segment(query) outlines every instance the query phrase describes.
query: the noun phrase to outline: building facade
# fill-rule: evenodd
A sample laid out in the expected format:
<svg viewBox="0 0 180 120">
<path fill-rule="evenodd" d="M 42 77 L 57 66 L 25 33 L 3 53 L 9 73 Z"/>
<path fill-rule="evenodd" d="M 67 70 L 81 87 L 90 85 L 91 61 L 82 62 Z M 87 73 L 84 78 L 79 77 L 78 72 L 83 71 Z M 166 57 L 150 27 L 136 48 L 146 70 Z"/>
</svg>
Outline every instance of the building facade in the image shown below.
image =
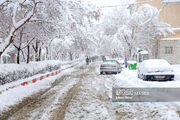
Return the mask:
<svg viewBox="0 0 180 120">
<path fill-rule="evenodd" d="M 162 59 L 166 59 L 169 63 L 174 64 L 180 64 L 180 28 L 180 0 L 153 0 L 151 1 L 147 0 L 145 3 L 148 4 L 149 4 L 155 7 L 160 11 L 159 16 L 159 21 L 167 23 L 171 25 L 173 29 L 175 34 L 164 37 L 160 37 L 160 39 L 158 39 L 157 48 L 158 52 L 157 58 Z M 137 2 L 142 3 L 144 3 L 144 1 L 146 0 L 137 0 Z M 141 5 L 140 3 L 139 5 Z M 155 47 L 154 49 L 156 49 Z"/>
<path fill-rule="evenodd" d="M 160 46 L 159 53 L 160 51 L 159 58 L 167 59 L 166 60 L 171 64 L 180 64 L 180 51 L 179 53 L 180 49 L 180 37 L 179 39 L 173 40 L 165 40 L 167 39 L 163 40 L 160 40 Z"/>
</svg>

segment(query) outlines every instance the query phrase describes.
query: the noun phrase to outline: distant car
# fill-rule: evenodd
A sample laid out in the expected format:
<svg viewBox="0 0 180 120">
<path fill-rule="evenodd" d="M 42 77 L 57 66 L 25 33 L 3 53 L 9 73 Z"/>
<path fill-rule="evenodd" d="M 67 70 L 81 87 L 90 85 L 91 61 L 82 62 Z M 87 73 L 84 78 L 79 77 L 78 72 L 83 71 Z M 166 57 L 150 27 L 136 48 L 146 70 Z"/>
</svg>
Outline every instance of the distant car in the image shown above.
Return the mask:
<svg viewBox="0 0 180 120">
<path fill-rule="evenodd" d="M 138 77 L 139 78 L 140 78 L 144 80 L 174 80 L 174 72 L 172 67 L 166 60 L 162 59 L 152 59 L 148 60 L 144 60 L 141 64 L 140 62 L 137 69 Z"/>
<path fill-rule="evenodd" d="M 101 64 L 100 69 L 100 74 L 115 73 L 115 74 L 120 73 L 122 68 L 121 67 L 120 63 L 116 60 L 106 60 Z"/>
</svg>

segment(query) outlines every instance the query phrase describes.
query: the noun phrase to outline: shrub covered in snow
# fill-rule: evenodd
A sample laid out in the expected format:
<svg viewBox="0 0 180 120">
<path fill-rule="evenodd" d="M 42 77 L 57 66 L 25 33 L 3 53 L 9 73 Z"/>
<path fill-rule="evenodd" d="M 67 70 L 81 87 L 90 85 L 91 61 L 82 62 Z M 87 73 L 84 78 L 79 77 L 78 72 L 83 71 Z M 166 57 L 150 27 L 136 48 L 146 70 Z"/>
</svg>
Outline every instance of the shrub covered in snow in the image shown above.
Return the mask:
<svg viewBox="0 0 180 120">
<path fill-rule="evenodd" d="M 41 74 L 47 72 L 47 71 L 49 72 L 60 69 L 61 67 L 61 65 L 71 64 L 73 62 L 64 62 L 53 60 L 49 61 L 33 62 L 28 63 L 30 64 L 26 64 L 24 63 L 19 65 L 17 64 L 0 64 L 0 85 L 2 85 L 10 82 L 15 81 L 19 79 L 23 79 L 37 74 Z"/>
</svg>

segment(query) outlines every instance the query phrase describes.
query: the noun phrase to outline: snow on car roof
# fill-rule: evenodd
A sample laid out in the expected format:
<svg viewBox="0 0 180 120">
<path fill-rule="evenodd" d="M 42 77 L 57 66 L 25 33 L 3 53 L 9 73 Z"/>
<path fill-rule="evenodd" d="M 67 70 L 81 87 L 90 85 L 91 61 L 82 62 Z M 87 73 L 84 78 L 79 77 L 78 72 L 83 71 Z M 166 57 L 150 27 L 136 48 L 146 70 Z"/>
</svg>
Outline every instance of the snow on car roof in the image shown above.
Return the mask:
<svg viewBox="0 0 180 120">
<path fill-rule="evenodd" d="M 145 60 L 143 61 L 143 65 L 146 67 L 156 67 L 154 68 L 159 67 L 160 67 L 164 66 L 162 67 L 169 66 L 171 65 L 165 60 L 163 59 L 148 59 L 150 60 Z"/>
</svg>

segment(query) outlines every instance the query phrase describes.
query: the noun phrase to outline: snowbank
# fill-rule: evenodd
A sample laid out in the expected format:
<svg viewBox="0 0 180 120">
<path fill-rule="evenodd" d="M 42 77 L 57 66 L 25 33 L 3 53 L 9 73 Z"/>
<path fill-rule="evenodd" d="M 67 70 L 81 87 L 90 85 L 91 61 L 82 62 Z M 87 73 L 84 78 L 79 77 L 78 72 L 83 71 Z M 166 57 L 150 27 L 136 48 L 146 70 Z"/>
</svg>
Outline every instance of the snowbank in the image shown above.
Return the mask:
<svg viewBox="0 0 180 120">
<path fill-rule="evenodd" d="M 173 67 L 175 74 L 175 80 L 180 80 L 180 65 L 173 65 Z"/>
<path fill-rule="evenodd" d="M 19 103 L 20 102 L 26 97 L 30 96 L 40 91 L 40 90 L 44 90 L 51 87 L 51 85 L 54 81 L 62 76 L 70 73 L 74 71 L 76 69 L 72 68 L 67 70 L 60 72 L 62 73 L 55 76 L 52 76 L 48 78 L 43 79 L 45 80 L 37 81 L 36 83 L 27 85 L 25 86 L 20 86 L 16 88 L 12 89 L 9 90 L 0 94 L 0 114 L 1 116 L 2 112 L 9 109 L 9 106 L 12 106 Z M 6 84 L 7 85 L 0 86 L 0 90 L 4 90 L 3 89 L 8 87 L 9 86 L 16 85 L 20 83 L 21 82 L 30 80 L 36 77 L 42 76 L 44 74 L 39 74 L 32 77 L 20 80 Z M 67 67 L 69 65 L 66 65 L 62 67 L 63 69 Z"/>
<path fill-rule="evenodd" d="M 49 72 L 60 69 L 62 64 L 63 65 L 71 64 L 77 61 L 77 60 L 69 62 L 68 61 L 64 62 L 56 60 L 51 60 L 47 61 L 33 62 L 31 62 L 28 64 L 22 63 L 24 64 L 0 64 L 0 85 L 1 85 L 12 82 L 13 81 L 17 81 L 15 80 L 27 78 L 37 74 L 42 74 L 46 72 Z"/>
</svg>

